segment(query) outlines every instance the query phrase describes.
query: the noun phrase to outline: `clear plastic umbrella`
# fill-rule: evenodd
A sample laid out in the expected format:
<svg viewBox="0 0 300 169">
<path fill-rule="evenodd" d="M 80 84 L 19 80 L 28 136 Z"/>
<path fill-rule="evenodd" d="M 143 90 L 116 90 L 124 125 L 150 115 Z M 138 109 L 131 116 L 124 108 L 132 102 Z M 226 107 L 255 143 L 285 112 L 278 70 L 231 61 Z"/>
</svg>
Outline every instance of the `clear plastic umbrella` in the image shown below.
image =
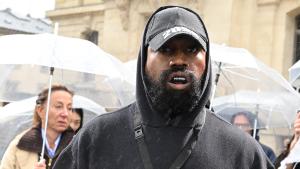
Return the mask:
<svg viewBox="0 0 300 169">
<path fill-rule="evenodd" d="M 213 77 L 215 80 L 215 95 L 214 99 L 210 99 L 215 112 L 225 112 L 222 115 L 230 121 L 232 114 L 237 112 L 229 111 L 224 111 L 230 108 L 238 108 L 247 110 L 257 115 L 260 120 L 261 118 L 261 123 L 257 123 L 257 128 L 269 128 L 288 127 L 290 128 L 296 116 L 297 109 L 300 108 L 300 97 L 296 91 L 291 86 L 286 79 L 281 76 L 278 72 L 262 63 L 247 50 L 242 48 L 237 48 L 211 43 L 210 49 L 210 53 L 212 61 Z M 130 73 L 128 75 L 135 78 L 136 72 L 136 59 L 123 64 L 125 64 Z"/>
<path fill-rule="evenodd" d="M 32 125 L 33 113 L 35 106 L 35 102 L 38 96 L 34 96 L 26 99 L 8 104 L 0 109 L 0 128 L 4 130 L 0 130 L 0 159 L 1 159 L 8 145 L 13 138 L 18 134 L 27 129 Z M 102 114 L 107 113 L 104 107 L 98 104 L 94 101 L 88 98 L 78 95 L 74 95 L 73 100 L 73 108 L 82 108 L 84 111 L 84 120 L 83 124 L 84 124 L 91 119 L 96 116 Z"/>
<path fill-rule="evenodd" d="M 299 96 L 289 92 L 285 92 L 281 93 L 277 92 L 269 92 L 247 91 L 239 91 L 230 95 L 222 96 L 215 98 L 213 105 L 214 111 L 224 117 L 229 123 L 233 115 L 237 113 L 242 111 L 246 111 L 250 112 L 254 114 L 256 118 L 260 120 L 255 127 L 252 123 L 252 128 L 264 129 L 273 128 L 281 128 L 283 127 L 290 128 L 293 122 L 293 118 L 297 109 L 299 108 Z"/>
<path fill-rule="evenodd" d="M 0 36 L 1 57 L 0 64 L 0 101 L 6 101 L 8 102 L 21 100 L 35 95 L 40 92 L 43 88 L 48 87 L 49 71 L 50 67 L 54 67 L 54 73 L 52 82 L 63 84 L 80 95 L 91 98 L 100 104 L 106 107 L 118 107 L 123 106 L 129 103 L 133 100 L 132 92 L 134 88 L 131 82 L 125 78 L 126 70 L 118 59 L 100 49 L 99 47 L 88 41 L 82 39 L 59 36 L 51 34 L 25 35 L 14 35 Z M 114 83 L 123 84 L 122 88 L 114 88 L 111 83 L 110 79 L 114 79 Z"/>
<path fill-rule="evenodd" d="M 66 86 L 80 95 L 91 98 L 106 107 L 119 107 L 130 103 L 134 98 L 131 94 L 134 87 L 122 77 L 126 73 L 122 66 L 121 62 L 109 54 L 103 51 L 96 45 L 88 41 L 82 39 L 65 37 L 52 34 L 45 34 L 29 35 L 17 34 L 15 35 L 0 36 L 0 43 L 2 59 L 0 61 L 0 74 L 2 75 L 0 79 L 0 101 L 5 101 L 7 102 L 16 101 L 38 94 L 44 87 L 50 87 L 52 83 L 59 83 Z M 117 79 L 119 84 L 123 84 L 123 88 L 113 88 L 109 80 L 110 78 Z M 41 156 L 42 158 L 45 150 L 43 145 Z M 47 105 L 46 117 L 48 117 L 48 111 L 49 107 Z M 45 125 L 47 129 L 47 122 L 48 118 L 46 118 Z M 50 89 L 48 93 L 48 99 L 50 96 Z M 131 93 L 127 95 L 121 93 Z M 49 106 L 50 99 L 47 101 Z M 45 139 L 42 144 L 45 145 Z"/>
<path fill-rule="evenodd" d="M 137 64 L 137 60 L 136 58 L 131 60 L 130 60 L 124 63 L 123 64 L 125 68 L 126 70 L 131 73 L 127 74 L 127 79 L 128 79 L 134 83 L 132 84 L 136 84 L 136 76 Z"/>
<path fill-rule="evenodd" d="M 255 113 L 258 105 L 259 110 L 267 109 L 268 110 L 265 117 L 266 122 L 264 128 L 273 127 L 290 127 L 296 116 L 296 112 L 300 105 L 300 99 L 298 94 L 287 81 L 278 72 L 262 63 L 254 57 L 251 53 L 244 49 L 224 46 L 214 44 L 211 48 L 211 55 L 213 62 L 213 74 L 215 78 L 216 85 L 215 96 L 212 102 L 212 106 L 218 106 L 222 104 L 228 104 L 229 103 L 234 106 L 251 107 L 253 113 Z M 280 115 L 276 114 L 275 111 L 279 111 Z M 282 120 L 282 124 L 278 122 Z M 265 113 L 261 113 L 262 116 Z"/>
<path fill-rule="evenodd" d="M 254 56 L 249 52 L 245 49 L 241 48 L 234 48 L 223 45 L 215 44 L 216 43 L 211 43 L 210 49 L 211 47 L 210 53 L 213 65 L 214 74 L 214 80 L 212 92 L 212 97 L 211 95 L 212 100 L 213 100 L 216 90 L 216 89 L 220 76 L 224 69 L 233 69 L 238 68 L 236 69 L 243 68 L 248 68 L 256 70 L 258 69 L 256 61 Z M 244 74 L 241 73 L 240 75 L 245 77 L 248 75 L 246 74 L 242 75 Z M 235 72 L 238 73 L 240 72 Z M 225 77 L 220 77 L 223 78 Z"/>
</svg>

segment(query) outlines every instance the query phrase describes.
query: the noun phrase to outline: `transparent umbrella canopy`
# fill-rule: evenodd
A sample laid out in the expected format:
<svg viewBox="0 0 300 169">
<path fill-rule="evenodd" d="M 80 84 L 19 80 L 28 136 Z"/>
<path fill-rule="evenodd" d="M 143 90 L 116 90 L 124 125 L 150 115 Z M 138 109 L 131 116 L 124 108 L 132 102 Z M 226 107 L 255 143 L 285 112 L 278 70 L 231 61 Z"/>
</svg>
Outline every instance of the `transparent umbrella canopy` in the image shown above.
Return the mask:
<svg viewBox="0 0 300 169">
<path fill-rule="evenodd" d="M 222 96 L 215 98 L 213 105 L 214 111 L 218 114 L 225 118 L 229 123 L 233 115 L 239 112 L 243 111 L 247 111 L 252 113 L 259 121 L 255 127 L 252 123 L 252 128 L 264 129 L 275 128 L 283 128 L 281 127 L 291 128 L 293 122 L 293 118 L 290 118 L 295 116 L 295 112 L 299 107 L 299 96 L 292 93 L 287 92 L 281 93 L 277 92 L 263 92 L 251 91 L 241 91 L 234 93 L 230 95 Z"/>
<path fill-rule="evenodd" d="M 211 55 L 213 62 L 213 75 L 215 79 L 216 90 L 215 91 L 215 96 L 212 100 L 212 106 L 220 106 L 224 104 L 223 106 L 232 106 L 247 107 L 251 107 L 251 110 L 254 114 L 258 105 L 259 110 L 263 110 L 267 113 L 260 113 L 265 117 L 259 118 L 266 122 L 264 127 L 290 127 L 296 116 L 297 109 L 300 108 L 300 98 L 297 92 L 292 87 L 287 80 L 282 77 L 278 72 L 262 63 L 257 59 L 248 51 L 244 49 L 224 46 L 214 44 L 211 48 Z M 275 120 L 277 116 L 276 111 L 280 113 L 277 120 Z M 278 122 L 282 120 L 282 124 Z M 272 120 L 269 122 L 266 120 Z"/>
<path fill-rule="evenodd" d="M 134 88 L 131 82 L 124 78 L 124 74 L 127 74 L 121 62 L 116 58 L 100 49 L 99 47 L 88 41 L 82 39 L 65 37 L 51 34 L 25 35 L 20 34 L 16 35 L 0 36 L 1 55 L 0 66 L 0 101 L 6 101 L 8 102 L 21 100 L 35 95 L 48 86 L 49 70 L 52 66 L 54 68 L 53 83 L 59 83 L 67 86 L 77 94 L 91 98 L 100 104 L 106 107 L 120 107 L 130 103 L 133 99 L 132 92 Z M 114 83 L 119 83 L 121 87 L 117 88 L 111 84 L 111 79 L 114 79 Z"/>
<path fill-rule="evenodd" d="M 132 87 L 128 81 L 126 82 L 123 76 L 124 70 L 121 63 L 118 60 L 102 50 L 94 44 L 88 41 L 82 39 L 65 37 L 54 34 L 45 34 L 29 35 L 18 34 L 14 35 L 0 36 L 1 57 L 3 56 L 0 61 L 0 74 L 2 75 L 0 79 L 0 101 L 7 101 L 5 102 L 17 101 L 37 94 L 45 88 L 50 88 L 53 83 L 57 83 L 65 85 L 76 93 L 86 97 L 92 98 L 105 107 L 120 107 L 129 103 L 134 98 L 130 94 L 124 95 L 119 93 L 131 93 Z M 113 88 L 107 79 L 112 78 L 117 79 L 119 83 L 124 84 L 122 88 Z M 50 101 L 50 91 L 49 89 L 47 103 L 44 138 L 46 137 L 49 105 Z M 41 159 L 43 158 L 45 147 L 46 146 L 42 146 Z M 125 99 L 120 96 L 130 96 Z M 43 139 L 43 145 L 47 142 Z"/>
<path fill-rule="evenodd" d="M 136 78 L 137 64 L 137 60 L 136 58 L 131 60 L 130 60 L 124 63 L 123 64 L 125 68 L 126 70 L 131 73 L 127 74 L 127 80 L 128 78 L 131 82 L 132 81 L 133 84 L 136 84 Z"/>
<path fill-rule="evenodd" d="M 35 96 L 23 100 L 10 103 L 0 109 L 0 128 L 3 130 L 0 130 L 0 159 L 1 159 L 8 145 L 13 138 L 18 134 L 32 126 L 33 113 L 37 96 Z M 88 98 L 78 95 L 73 95 L 73 108 L 82 108 L 84 112 L 83 119 L 83 126 L 87 121 L 91 120 L 95 116 L 107 113 L 104 107 L 98 104 L 94 101 Z"/>
<path fill-rule="evenodd" d="M 216 86 L 222 86 L 217 88 L 217 95 L 224 95 L 231 94 L 240 90 L 247 90 L 267 92 L 268 91 L 286 91 L 295 92 L 291 86 L 286 79 L 285 79 L 276 71 L 258 60 L 258 59 L 245 49 L 225 46 L 214 44 L 211 48 L 211 55 L 213 62 L 213 74 L 215 78 L 217 73 L 220 73 L 219 79 Z"/>
<path fill-rule="evenodd" d="M 246 49 L 230 47 L 213 43 L 212 42 L 210 48 L 212 62 L 213 76 L 215 86 L 215 93 L 211 102 L 215 112 L 218 113 L 222 112 L 222 116 L 229 121 L 235 111 L 227 111 L 230 109 L 243 109 L 251 112 L 259 118 L 261 123 L 258 123 L 258 128 L 268 128 L 291 127 L 297 111 L 300 107 L 300 96 L 291 86 L 286 79 L 281 76 L 278 72 L 262 63 Z M 135 59 L 124 64 L 130 72 L 129 76 L 134 78 L 136 74 L 136 59 Z"/>
</svg>

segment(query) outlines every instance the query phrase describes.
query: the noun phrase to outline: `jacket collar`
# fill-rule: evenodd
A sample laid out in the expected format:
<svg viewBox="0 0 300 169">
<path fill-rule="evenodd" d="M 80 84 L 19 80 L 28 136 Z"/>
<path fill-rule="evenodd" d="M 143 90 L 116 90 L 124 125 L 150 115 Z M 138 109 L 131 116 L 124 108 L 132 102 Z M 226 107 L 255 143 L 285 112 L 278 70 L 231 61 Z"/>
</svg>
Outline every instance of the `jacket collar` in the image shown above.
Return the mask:
<svg viewBox="0 0 300 169">
<path fill-rule="evenodd" d="M 24 134 L 19 141 L 19 142 L 17 145 L 18 148 L 22 150 L 28 151 L 30 152 L 41 153 L 43 141 L 41 133 L 41 126 L 40 124 L 38 125 L 33 127 Z M 74 135 L 74 133 L 72 129 L 68 128 L 67 130 L 62 133 L 60 142 L 57 148 L 55 153 L 55 157 L 59 155 L 59 154 L 69 143 L 72 139 Z"/>
</svg>

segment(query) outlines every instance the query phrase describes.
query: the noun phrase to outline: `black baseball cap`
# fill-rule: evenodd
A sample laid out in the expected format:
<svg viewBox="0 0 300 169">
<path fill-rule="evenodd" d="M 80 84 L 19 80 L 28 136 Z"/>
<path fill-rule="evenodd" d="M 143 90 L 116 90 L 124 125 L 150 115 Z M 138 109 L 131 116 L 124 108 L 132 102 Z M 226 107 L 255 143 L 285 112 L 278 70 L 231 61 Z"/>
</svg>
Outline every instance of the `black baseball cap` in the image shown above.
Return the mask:
<svg viewBox="0 0 300 169">
<path fill-rule="evenodd" d="M 205 51 L 207 51 L 207 45 L 208 39 L 204 27 L 203 23 L 200 18 L 196 13 L 181 7 L 173 7 L 167 8 L 162 10 L 158 12 L 151 18 L 146 35 L 146 42 L 153 50 L 157 50 L 170 39 L 178 35 L 187 35 L 192 37 L 199 42 Z"/>
</svg>

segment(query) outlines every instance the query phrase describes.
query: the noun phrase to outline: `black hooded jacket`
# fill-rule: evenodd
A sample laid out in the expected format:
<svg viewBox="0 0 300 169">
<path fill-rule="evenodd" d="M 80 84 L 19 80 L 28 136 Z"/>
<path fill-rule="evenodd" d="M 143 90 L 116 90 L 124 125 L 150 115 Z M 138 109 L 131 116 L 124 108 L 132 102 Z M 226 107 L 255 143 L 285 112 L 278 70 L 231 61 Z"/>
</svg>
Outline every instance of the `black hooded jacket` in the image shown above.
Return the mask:
<svg viewBox="0 0 300 169">
<path fill-rule="evenodd" d="M 205 108 L 209 98 L 211 87 L 211 66 L 209 54 L 209 45 L 207 45 L 207 51 L 206 68 L 204 74 L 203 88 L 198 105 L 190 114 L 182 114 L 170 122 L 169 119 L 163 118 L 156 112 L 152 106 L 145 83 L 145 65 L 147 57 L 147 45 L 145 42 L 145 37 L 148 27 L 148 23 L 145 29 L 137 63 L 136 102 L 115 112 L 99 116 L 94 119 L 84 126 L 74 138 L 72 142 L 60 156 L 53 169 L 144 169 L 144 165 L 139 150 L 134 131 L 134 112 L 140 113 L 145 140 L 149 153 L 152 165 L 154 169 L 168 169 L 174 161 L 179 153 L 190 138 L 196 126 L 203 126 L 191 155 L 185 162 L 182 169 L 195 169 L 197 168 L 206 169 L 269 169 L 273 168 L 256 141 L 239 130 L 222 120 Z M 154 14 L 161 10 L 169 7 L 161 7 Z M 207 35 L 207 44 L 209 44 L 208 39 Z M 202 21 L 199 16 L 199 20 Z"/>
</svg>

